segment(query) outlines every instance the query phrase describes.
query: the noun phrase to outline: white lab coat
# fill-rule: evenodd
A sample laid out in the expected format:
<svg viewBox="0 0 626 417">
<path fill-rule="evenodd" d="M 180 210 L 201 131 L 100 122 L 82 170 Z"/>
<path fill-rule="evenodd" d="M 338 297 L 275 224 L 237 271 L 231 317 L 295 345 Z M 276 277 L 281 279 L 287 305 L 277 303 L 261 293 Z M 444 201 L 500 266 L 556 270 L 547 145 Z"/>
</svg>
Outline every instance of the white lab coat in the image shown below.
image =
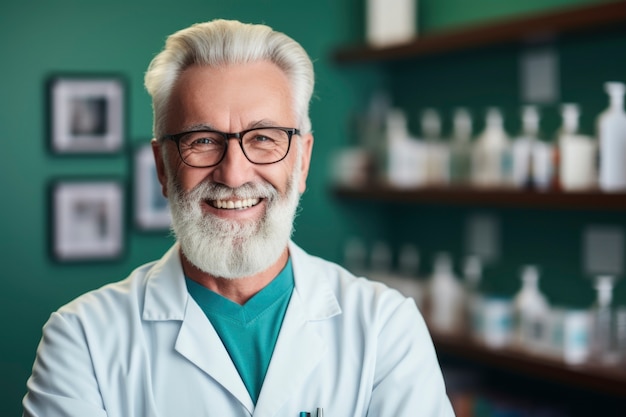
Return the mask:
<svg viewBox="0 0 626 417">
<path fill-rule="evenodd" d="M 211 324 L 186 289 L 177 244 L 160 261 L 141 266 L 126 279 L 82 296 L 52 314 L 45 327 L 24 401 L 24 417 L 42 417 L 130 417 L 273 416 L 298 417 L 301 411 L 313 412 L 321 406 L 325 417 L 350 417 L 453 416 L 433 346 L 424 322 L 413 301 L 378 283 L 355 277 L 337 265 L 309 255 L 290 242 L 295 286 L 257 404 L 253 403 L 228 354 Z"/>
</svg>

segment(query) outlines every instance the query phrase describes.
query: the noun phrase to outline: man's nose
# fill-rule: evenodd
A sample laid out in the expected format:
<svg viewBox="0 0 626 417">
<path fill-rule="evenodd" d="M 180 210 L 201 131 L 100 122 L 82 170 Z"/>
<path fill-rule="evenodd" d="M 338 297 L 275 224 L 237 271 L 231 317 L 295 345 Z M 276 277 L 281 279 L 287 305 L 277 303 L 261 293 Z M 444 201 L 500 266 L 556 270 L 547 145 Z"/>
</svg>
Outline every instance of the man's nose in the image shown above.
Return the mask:
<svg viewBox="0 0 626 417">
<path fill-rule="evenodd" d="M 246 157 L 241 146 L 239 139 L 235 138 L 229 138 L 227 147 L 223 159 L 215 168 L 213 172 L 213 180 L 232 188 L 238 187 L 246 183 L 250 182 L 252 173 L 253 164 Z"/>
</svg>

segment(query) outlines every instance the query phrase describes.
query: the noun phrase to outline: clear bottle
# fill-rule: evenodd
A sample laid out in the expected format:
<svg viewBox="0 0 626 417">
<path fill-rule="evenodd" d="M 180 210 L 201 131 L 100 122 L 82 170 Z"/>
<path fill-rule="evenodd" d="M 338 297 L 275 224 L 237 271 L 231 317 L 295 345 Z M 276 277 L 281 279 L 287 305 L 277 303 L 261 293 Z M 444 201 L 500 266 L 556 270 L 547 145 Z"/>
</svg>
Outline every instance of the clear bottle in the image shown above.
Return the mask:
<svg viewBox="0 0 626 417">
<path fill-rule="evenodd" d="M 545 348 L 547 343 L 547 332 L 550 309 L 547 299 L 539 289 L 539 272 L 537 267 L 533 265 L 527 265 L 522 270 L 521 276 L 522 284 L 521 288 L 516 295 L 513 300 L 515 335 L 516 342 L 522 347 L 532 350 L 540 350 Z"/>
<path fill-rule="evenodd" d="M 597 132 L 599 144 L 599 186 L 604 191 L 613 192 L 626 190 L 626 113 L 624 110 L 624 104 L 625 84 L 618 82 L 606 82 L 605 89 L 610 99 L 610 104 L 608 108 L 599 115 L 597 122 Z"/>
<path fill-rule="evenodd" d="M 612 364 L 619 361 L 619 353 L 616 348 L 615 329 L 614 330 L 615 323 L 614 310 L 612 303 L 614 281 L 612 276 L 600 276 L 596 278 L 595 288 L 597 292 L 597 297 L 592 309 L 593 323 L 593 343 L 592 350 L 594 359 L 599 362 L 607 364 Z"/>
<path fill-rule="evenodd" d="M 441 120 L 439 114 L 436 110 L 428 108 L 424 110 L 421 115 L 421 130 L 423 138 L 427 147 L 427 181 L 428 185 L 437 186 L 444 186 L 450 184 L 449 163 L 449 145 L 441 140 Z"/>
<path fill-rule="evenodd" d="M 404 295 L 413 299 L 420 309 L 423 305 L 424 297 L 423 290 L 419 276 L 420 257 L 418 248 L 413 244 L 409 243 L 405 243 L 399 249 L 397 261 L 398 262 L 397 273 L 390 279 L 390 284 L 397 289 Z"/>
<path fill-rule="evenodd" d="M 532 188 L 541 191 L 548 191 L 553 185 L 555 174 L 555 148 L 554 144 L 547 140 L 541 135 L 539 127 L 540 121 L 539 113 L 537 109 L 536 123 L 532 120 L 534 116 L 530 115 L 529 126 L 536 124 L 536 128 L 531 126 L 530 129 L 535 131 L 534 135 L 535 137 L 531 151 L 531 182 Z"/>
<path fill-rule="evenodd" d="M 482 264 L 480 258 L 474 255 L 470 255 L 465 260 L 463 271 L 464 276 L 465 298 L 464 308 L 465 324 L 466 331 L 474 338 L 479 339 L 482 337 L 482 319 L 481 310 L 482 295 L 480 292 L 480 285 L 482 278 Z"/>
<path fill-rule="evenodd" d="M 471 149 L 472 121 L 471 116 L 468 110 L 464 108 L 459 108 L 455 110 L 453 117 L 453 134 L 450 143 L 450 165 L 449 169 L 450 175 L 450 183 L 453 185 L 468 185 L 471 173 Z"/>
<path fill-rule="evenodd" d="M 626 364 L 626 306 L 623 305 L 616 308 L 615 313 L 615 319 L 616 323 L 615 328 L 616 348 L 619 354 L 619 359 L 622 364 Z"/>
<path fill-rule="evenodd" d="M 351 237 L 346 242 L 344 248 L 343 263 L 345 268 L 355 275 L 358 276 L 365 276 L 367 272 L 367 249 L 361 238 Z"/>
<path fill-rule="evenodd" d="M 510 168 L 510 141 L 508 136 L 504 129 L 504 124 L 502 114 L 498 108 L 492 107 L 487 110 L 485 128 L 477 138 L 473 146 L 472 153 L 472 185 L 479 187 L 499 187 L 505 185 L 508 172 Z"/>
<path fill-rule="evenodd" d="M 460 281 L 455 275 L 453 270 L 451 256 L 447 253 L 443 252 L 436 255 L 429 289 L 430 307 L 430 321 L 434 329 L 443 332 L 459 331 L 463 302 L 463 290 Z"/>
<path fill-rule="evenodd" d="M 419 277 L 420 256 L 418 248 L 414 244 L 408 243 L 404 243 L 401 248 L 398 255 L 398 271 L 400 275 L 406 277 L 415 278 Z"/>
<path fill-rule="evenodd" d="M 513 140 L 511 152 L 512 158 L 512 165 L 511 180 L 514 186 L 519 189 L 524 189 L 531 188 L 533 181 L 533 174 L 534 170 L 533 161 L 533 150 L 538 142 L 539 130 L 539 113 L 536 106 L 525 106 L 522 111 L 522 131 L 520 135 Z"/>
<path fill-rule="evenodd" d="M 392 252 L 388 243 L 383 241 L 376 241 L 372 246 L 370 254 L 369 275 L 372 279 L 383 282 L 386 282 L 392 273 Z"/>
</svg>

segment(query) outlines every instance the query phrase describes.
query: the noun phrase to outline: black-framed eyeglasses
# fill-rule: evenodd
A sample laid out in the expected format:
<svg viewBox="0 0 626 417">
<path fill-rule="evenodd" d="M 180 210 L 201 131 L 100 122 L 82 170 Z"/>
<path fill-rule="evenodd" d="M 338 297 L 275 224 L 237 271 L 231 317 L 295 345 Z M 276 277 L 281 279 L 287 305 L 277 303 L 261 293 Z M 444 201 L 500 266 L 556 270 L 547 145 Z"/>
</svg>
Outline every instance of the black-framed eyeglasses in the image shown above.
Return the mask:
<svg viewBox="0 0 626 417">
<path fill-rule="evenodd" d="M 274 127 L 257 127 L 234 133 L 230 133 L 211 130 L 200 130 L 188 131 L 162 137 L 162 139 L 170 139 L 176 143 L 182 161 L 191 167 L 204 168 L 216 166 L 223 160 L 228 147 L 229 139 L 237 139 L 244 154 L 251 163 L 258 164 L 271 164 L 276 163 L 284 159 L 289 151 L 293 135 L 300 135 L 300 131 L 296 128 Z"/>
</svg>

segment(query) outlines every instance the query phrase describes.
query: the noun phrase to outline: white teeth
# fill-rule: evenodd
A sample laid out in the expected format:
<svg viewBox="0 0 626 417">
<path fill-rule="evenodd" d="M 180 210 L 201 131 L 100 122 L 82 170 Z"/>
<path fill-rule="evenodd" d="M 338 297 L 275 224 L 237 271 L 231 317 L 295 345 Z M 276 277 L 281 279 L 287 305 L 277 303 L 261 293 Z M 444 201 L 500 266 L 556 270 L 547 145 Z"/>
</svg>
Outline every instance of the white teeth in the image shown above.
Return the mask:
<svg viewBox="0 0 626 417">
<path fill-rule="evenodd" d="M 247 199 L 239 200 L 232 201 L 234 200 L 214 200 L 214 206 L 220 209 L 241 209 L 251 207 L 257 204 L 260 200 L 257 198 L 251 198 Z"/>
</svg>

